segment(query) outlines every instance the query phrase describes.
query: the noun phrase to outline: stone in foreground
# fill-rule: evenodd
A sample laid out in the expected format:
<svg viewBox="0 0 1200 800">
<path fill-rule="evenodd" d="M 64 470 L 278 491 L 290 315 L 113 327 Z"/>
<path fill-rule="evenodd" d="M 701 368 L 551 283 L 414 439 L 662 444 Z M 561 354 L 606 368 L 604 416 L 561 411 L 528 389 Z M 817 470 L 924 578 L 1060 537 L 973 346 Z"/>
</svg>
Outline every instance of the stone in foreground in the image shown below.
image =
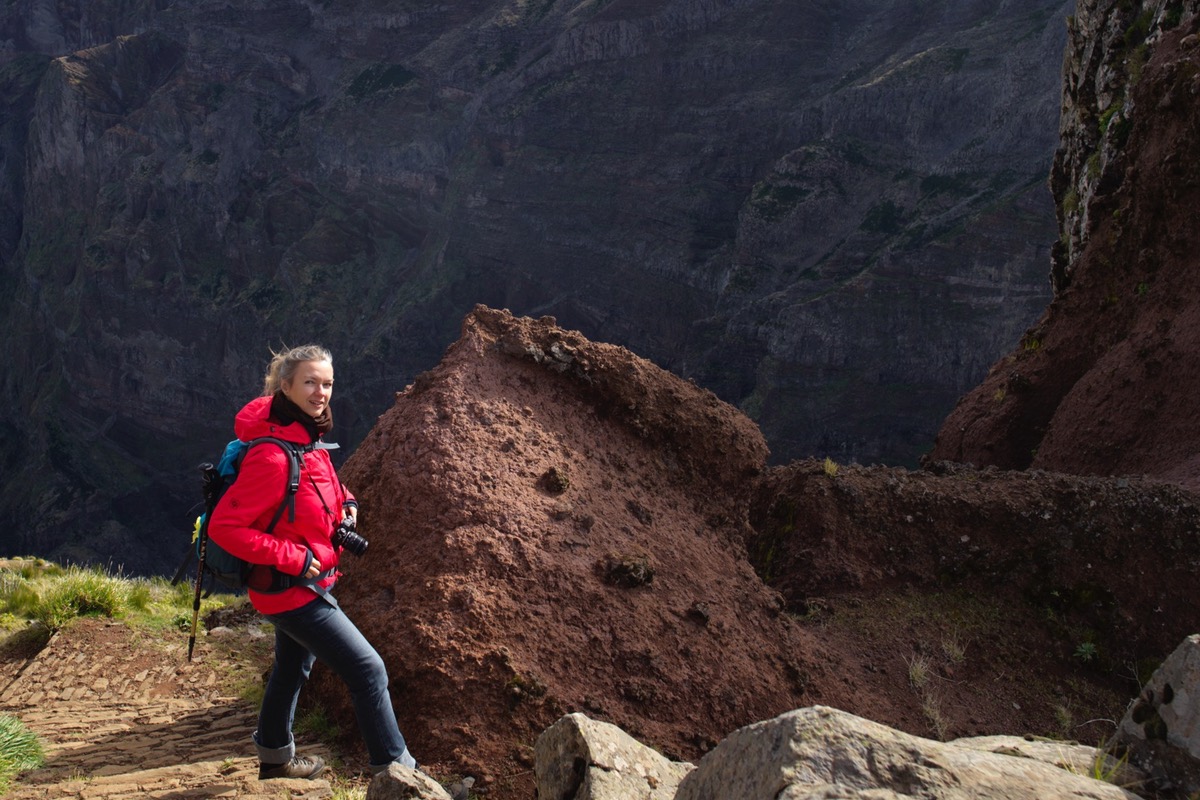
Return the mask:
<svg viewBox="0 0 1200 800">
<path fill-rule="evenodd" d="M 1200 635 L 1193 635 L 1186 638 L 1161 665 L 1126 712 L 1109 748 L 1128 751 L 1129 762 L 1146 772 L 1155 788 L 1188 797 L 1200 794 Z"/>
<path fill-rule="evenodd" d="M 940 800 L 1135 800 L 1138 796 L 1113 785 L 1072 773 L 1040 761 L 975 750 L 913 736 L 835 709 L 817 706 L 789 712 L 768 721 L 752 724 L 731 734 L 712 751 L 681 782 L 674 800 L 716 800 L 720 798 L 787 798 L 791 800 L 841 799 L 936 798 Z"/>
<path fill-rule="evenodd" d="M 690 764 L 671 761 L 652 749 L 638 742 L 616 726 L 592 720 L 583 714 L 573 713 L 562 718 L 540 735 L 535 746 L 535 767 L 538 798 L 549 800 L 669 800 L 674 797 L 679 781 L 694 767 Z"/>
</svg>

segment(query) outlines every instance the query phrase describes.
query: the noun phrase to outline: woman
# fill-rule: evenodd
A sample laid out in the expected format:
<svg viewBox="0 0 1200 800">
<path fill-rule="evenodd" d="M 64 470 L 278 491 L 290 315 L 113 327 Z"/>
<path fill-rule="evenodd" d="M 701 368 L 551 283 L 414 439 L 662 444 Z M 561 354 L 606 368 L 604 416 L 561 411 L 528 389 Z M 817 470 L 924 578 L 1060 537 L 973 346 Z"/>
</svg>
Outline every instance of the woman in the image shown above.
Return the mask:
<svg viewBox="0 0 1200 800">
<path fill-rule="evenodd" d="M 357 518 L 357 502 L 339 481 L 326 449 L 319 449 L 321 437 L 333 427 L 330 408 L 334 374 L 330 352 L 313 344 L 275 355 L 266 374 L 263 396 L 251 401 L 235 417 L 235 433 L 243 442 L 266 436 L 305 446 L 299 488 L 294 498 L 294 512 L 282 513 L 290 459 L 279 444 L 263 443 L 247 449 L 237 477 L 215 508 L 209 526 L 210 538 L 235 556 L 257 565 L 248 593 L 253 606 L 275 625 L 275 664 L 264 695 L 254 739 L 260 762 L 259 778 L 315 778 L 325 769 L 322 758 L 296 757 L 292 726 L 298 695 L 318 658 L 347 683 L 373 772 L 385 771 L 392 762 L 417 767 L 400 732 L 387 689 L 388 679 L 382 659 L 328 593 L 336 581 L 341 548 L 330 539 L 343 517 Z"/>
</svg>

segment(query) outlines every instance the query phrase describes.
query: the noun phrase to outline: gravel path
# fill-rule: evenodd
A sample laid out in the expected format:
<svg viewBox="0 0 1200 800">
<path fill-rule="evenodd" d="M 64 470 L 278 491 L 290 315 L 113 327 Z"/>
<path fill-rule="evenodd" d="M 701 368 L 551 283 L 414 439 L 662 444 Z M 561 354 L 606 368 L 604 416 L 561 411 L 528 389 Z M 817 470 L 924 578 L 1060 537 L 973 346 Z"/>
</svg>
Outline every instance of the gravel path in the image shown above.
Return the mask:
<svg viewBox="0 0 1200 800">
<path fill-rule="evenodd" d="M 193 663 L 186 660 L 186 637 L 175 643 L 152 641 L 120 622 L 83 618 L 59 633 L 33 658 L 0 660 L 0 712 L 16 716 L 41 737 L 47 752 L 46 765 L 15 780 L 7 797 L 16 800 L 40 798 L 156 798 L 180 800 L 187 798 L 328 798 L 333 795 L 328 781 L 257 781 L 257 765 L 249 735 L 255 724 L 255 712 L 237 698 L 222 694 L 220 674 L 227 665 L 206 642 L 198 643 Z M 331 757 L 327 749 L 310 745 L 303 753 Z"/>
</svg>

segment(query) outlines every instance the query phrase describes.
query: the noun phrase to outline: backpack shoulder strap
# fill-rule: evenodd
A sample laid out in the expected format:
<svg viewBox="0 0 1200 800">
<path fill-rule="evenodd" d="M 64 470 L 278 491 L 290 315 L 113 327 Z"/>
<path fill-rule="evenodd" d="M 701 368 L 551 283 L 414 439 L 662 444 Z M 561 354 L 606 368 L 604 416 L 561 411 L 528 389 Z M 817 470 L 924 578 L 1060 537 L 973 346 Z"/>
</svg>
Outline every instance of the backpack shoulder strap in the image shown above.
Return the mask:
<svg viewBox="0 0 1200 800">
<path fill-rule="evenodd" d="M 303 454 L 317 450 L 330 450 L 339 448 L 338 444 L 318 441 L 302 445 L 275 437 L 266 436 L 251 440 L 247 443 L 246 450 L 263 443 L 272 443 L 278 446 L 287 454 L 289 462 L 289 470 L 284 499 L 266 529 L 267 534 L 272 532 L 286 508 L 289 522 L 295 522 L 295 497 L 299 489 Z"/>
<path fill-rule="evenodd" d="M 301 454 L 304 450 L 304 446 L 275 437 L 268 436 L 250 440 L 247 444 L 246 451 L 255 446 L 266 443 L 274 444 L 282 449 L 287 456 L 289 465 L 287 482 L 285 486 L 284 498 L 265 531 L 270 534 L 282 516 L 285 509 L 289 512 L 289 523 L 295 520 L 295 496 L 299 489 L 300 482 Z"/>
</svg>

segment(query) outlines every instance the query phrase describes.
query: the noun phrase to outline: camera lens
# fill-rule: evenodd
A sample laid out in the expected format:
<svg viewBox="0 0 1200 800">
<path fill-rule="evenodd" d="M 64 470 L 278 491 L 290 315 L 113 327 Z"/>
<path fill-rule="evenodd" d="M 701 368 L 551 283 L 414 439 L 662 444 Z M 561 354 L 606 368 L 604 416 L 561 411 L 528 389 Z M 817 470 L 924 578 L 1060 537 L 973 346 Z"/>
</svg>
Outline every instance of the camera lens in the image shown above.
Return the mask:
<svg viewBox="0 0 1200 800">
<path fill-rule="evenodd" d="M 367 540 L 355 532 L 355 523 L 353 518 L 346 518 L 339 524 L 331 538 L 331 542 L 336 546 L 340 546 L 348 550 L 356 556 L 361 556 L 367 548 L 368 544 Z"/>
<path fill-rule="evenodd" d="M 353 532 L 347 532 L 343 539 L 342 543 L 345 548 L 357 556 L 361 556 L 366 550 L 368 546 L 367 540 Z"/>
</svg>

